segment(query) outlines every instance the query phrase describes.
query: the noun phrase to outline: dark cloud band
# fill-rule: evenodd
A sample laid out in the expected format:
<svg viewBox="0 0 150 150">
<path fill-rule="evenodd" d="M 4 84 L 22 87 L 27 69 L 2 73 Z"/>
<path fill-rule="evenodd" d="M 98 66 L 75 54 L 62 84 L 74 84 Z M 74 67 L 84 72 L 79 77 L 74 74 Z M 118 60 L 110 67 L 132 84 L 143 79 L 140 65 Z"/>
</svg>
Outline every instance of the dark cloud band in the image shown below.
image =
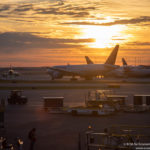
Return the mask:
<svg viewBox="0 0 150 150">
<path fill-rule="evenodd" d="M 67 48 L 79 48 L 84 47 L 80 44 L 83 43 L 93 42 L 93 39 L 70 39 L 46 38 L 37 36 L 27 32 L 28 33 L 22 32 L 7 32 L 5 33 L 1 33 L 0 36 L 0 52 L 7 53 L 15 53 L 24 51 L 30 49 L 39 49 L 44 48 L 49 49 L 53 49 L 60 48 L 58 49 Z"/>
<path fill-rule="evenodd" d="M 100 23 L 88 22 L 66 22 L 61 24 L 65 24 L 68 25 L 66 24 L 70 25 L 68 24 L 73 25 L 90 25 L 105 26 L 119 25 L 130 24 L 135 24 L 147 22 L 150 22 L 150 16 L 141 16 L 141 17 L 130 19 L 117 20 L 113 22 L 104 23 Z"/>
</svg>

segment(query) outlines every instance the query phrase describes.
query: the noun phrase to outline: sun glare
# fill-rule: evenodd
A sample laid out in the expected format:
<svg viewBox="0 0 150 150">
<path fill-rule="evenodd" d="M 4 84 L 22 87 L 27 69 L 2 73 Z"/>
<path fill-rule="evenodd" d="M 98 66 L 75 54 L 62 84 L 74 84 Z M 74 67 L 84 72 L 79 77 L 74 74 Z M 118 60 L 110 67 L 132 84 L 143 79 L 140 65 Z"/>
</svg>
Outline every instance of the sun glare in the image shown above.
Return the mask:
<svg viewBox="0 0 150 150">
<path fill-rule="evenodd" d="M 124 41 L 122 40 L 124 37 L 123 33 L 121 33 L 124 29 L 125 31 L 125 26 L 123 25 L 106 26 L 94 26 L 90 25 L 88 26 L 82 26 L 81 29 L 82 33 L 83 33 L 80 38 L 90 38 L 95 39 L 95 42 L 91 43 L 87 43 L 87 45 L 88 47 L 99 48 L 111 47 L 118 43 L 122 43 Z"/>
</svg>

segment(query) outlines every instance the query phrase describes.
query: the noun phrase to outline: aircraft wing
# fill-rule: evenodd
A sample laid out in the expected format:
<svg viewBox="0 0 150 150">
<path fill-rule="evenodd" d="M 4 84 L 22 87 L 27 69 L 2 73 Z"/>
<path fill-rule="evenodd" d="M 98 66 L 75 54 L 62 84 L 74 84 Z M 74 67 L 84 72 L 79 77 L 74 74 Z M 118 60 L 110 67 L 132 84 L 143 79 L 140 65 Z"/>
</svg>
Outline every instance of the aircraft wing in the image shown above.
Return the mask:
<svg viewBox="0 0 150 150">
<path fill-rule="evenodd" d="M 80 74 L 75 72 L 70 71 L 58 68 L 50 67 L 49 68 L 49 69 L 60 72 L 64 74 L 70 75 L 74 76 L 72 75 L 79 75 L 80 77 Z"/>
</svg>

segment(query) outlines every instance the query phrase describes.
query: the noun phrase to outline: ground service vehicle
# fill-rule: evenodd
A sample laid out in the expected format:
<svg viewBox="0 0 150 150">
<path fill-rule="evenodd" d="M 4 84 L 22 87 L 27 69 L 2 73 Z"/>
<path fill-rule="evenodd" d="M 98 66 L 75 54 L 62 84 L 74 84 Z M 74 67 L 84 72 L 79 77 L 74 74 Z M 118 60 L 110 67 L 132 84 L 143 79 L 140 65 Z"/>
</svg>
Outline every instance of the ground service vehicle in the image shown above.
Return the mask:
<svg viewBox="0 0 150 150">
<path fill-rule="evenodd" d="M 26 104 L 27 102 L 27 97 L 26 96 L 22 96 L 22 91 L 20 90 L 12 90 L 9 97 L 8 98 L 8 104 Z"/>
</svg>

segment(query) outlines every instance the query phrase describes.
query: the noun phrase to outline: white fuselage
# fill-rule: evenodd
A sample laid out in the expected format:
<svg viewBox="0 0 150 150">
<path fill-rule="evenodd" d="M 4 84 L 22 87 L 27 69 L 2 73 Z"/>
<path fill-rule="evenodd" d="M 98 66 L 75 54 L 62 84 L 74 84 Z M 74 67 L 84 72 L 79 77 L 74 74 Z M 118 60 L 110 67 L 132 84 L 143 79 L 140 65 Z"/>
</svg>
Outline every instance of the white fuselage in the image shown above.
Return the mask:
<svg viewBox="0 0 150 150">
<path fill-rule="evenodd" d="M 119 68 L 118 68 L 114 70 L 113 70 L 107 74 L 105 75 L 108 77 L 128 77 L 139 78 L 150 77 L 150 68 L 146 67 L 148 68 L 140 66 L 123 66 Z"/>
<path fill-rule="evenodd" d="M 105 75 L 108 72 L 113 70 L 114 69 L 118 68 L 119 67 L 115 65 L 101 64 L 85 64 L 81 65 L 68 65 L 54 66 L 51 68 L 58 69 L 59 69 L 61 73 L 61 70 L 65 71 L 63 73 L 63 75 L 78 75 L 82 77 L 92 77 L 101 75 Z M 49 69 L 48 72 L 50 73 L 54 73 L 55 71 L 56 70 Z M 58 70 L 57 72 L 59 72 Z"/>
<path fill-rule="evenodd" d="M 127 72 L 127 75 L 131 77 L 150 77 L 150 69 L 139 67 L 141 66 L 134 66 L 136 67 L 132 67 L 130 71 Z"/>
</svg>

